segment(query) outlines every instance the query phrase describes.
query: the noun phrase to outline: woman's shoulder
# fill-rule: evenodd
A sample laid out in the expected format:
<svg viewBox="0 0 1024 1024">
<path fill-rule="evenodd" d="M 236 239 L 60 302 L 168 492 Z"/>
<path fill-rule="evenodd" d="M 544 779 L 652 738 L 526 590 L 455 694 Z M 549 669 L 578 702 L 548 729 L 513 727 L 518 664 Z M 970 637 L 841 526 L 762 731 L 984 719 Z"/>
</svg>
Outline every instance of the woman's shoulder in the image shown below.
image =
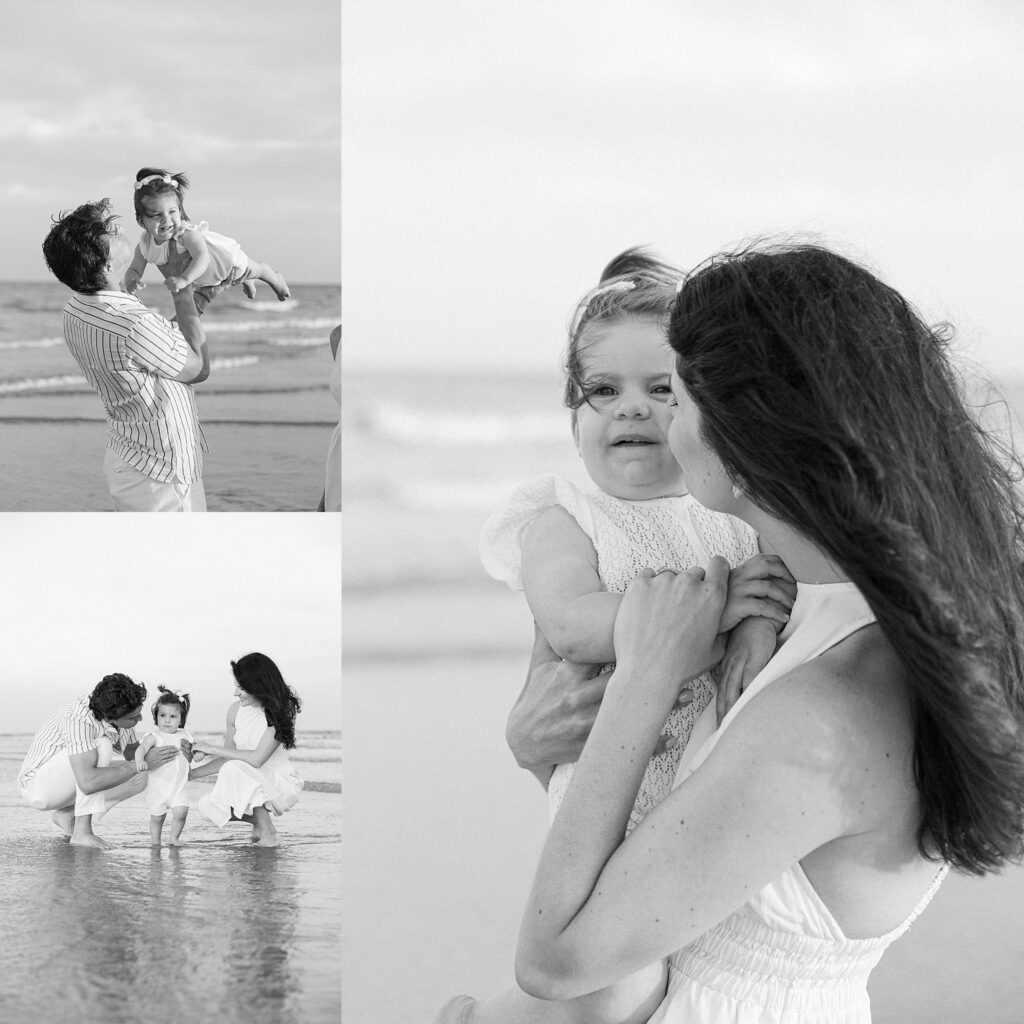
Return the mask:
<svg viewBox="0 0 1024 1024">
<path fill-rule="evenodd" d="M 770 684 L 751 701 L 750 708 L 759 720 L 754 727 L 767 733 L 784 757 L 795 756 L 821 769 L 833 769 L 856 782 L 855 769 L 874 771 L 912 751 L 913 726 L 905 666 L 876 622 L 856 631 L 822 654 L 795 667 Z"/>
<path fill-rule="evenodd" d="M 237 716 L 240 706 L 240 701 L 235 700 L 227 709 L 227 721 L 229 724 L 233 724 Z"/>
</svg>

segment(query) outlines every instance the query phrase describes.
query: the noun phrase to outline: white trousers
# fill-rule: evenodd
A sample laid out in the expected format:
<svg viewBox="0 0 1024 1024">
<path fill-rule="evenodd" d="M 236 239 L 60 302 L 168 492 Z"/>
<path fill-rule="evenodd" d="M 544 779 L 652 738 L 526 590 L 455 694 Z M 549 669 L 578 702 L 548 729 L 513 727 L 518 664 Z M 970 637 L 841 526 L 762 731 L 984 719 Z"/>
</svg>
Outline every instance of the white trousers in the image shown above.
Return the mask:
<svg viewBox="0 0 1024 1024">
<path fill-rule="evenodd" d="M 115 511 L 142 512 L 206 512 L 205 493 L 201 477 L 189 485 L 178 481 L 159 482 L 135 469 L 121 456 L 108 447 L 104 462 L 104 472 Z"/>
</svg>

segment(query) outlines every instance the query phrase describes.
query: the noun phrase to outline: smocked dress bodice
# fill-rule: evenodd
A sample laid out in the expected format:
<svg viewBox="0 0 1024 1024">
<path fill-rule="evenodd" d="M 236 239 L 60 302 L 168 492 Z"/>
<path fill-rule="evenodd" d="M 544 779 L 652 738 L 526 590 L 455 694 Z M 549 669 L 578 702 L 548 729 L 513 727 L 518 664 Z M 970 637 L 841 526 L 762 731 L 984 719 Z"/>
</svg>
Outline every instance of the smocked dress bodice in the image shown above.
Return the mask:
<svg viewBox="0 0 1024 1024">
<path fill-rule="evenodd" d="M 480 542 L 481 560 L 489 574 L 516 589 L 522 589 L 522 539 L 531 522 L 544 510 L 555 505 L 569 513 L 590 540 L 597 555 L 599 576 L 607 591 L 621 594 L 643 568 L 683 570 L 697 565 L 706 566 L 712 555 L 724 556 L 732 568 L 758 553 L 756 536 L 749 526 L 737 519 L 707 509 L 688 495 L 642 500 L 626 500 L 598 491 L 583 492 L 561 477 L 547 475 L 522 484 L 484 526 Z M 654 757 L 648 766 L 628 825 L 631 830 L 670 790 L 685 746 L 700 712 L 714 704 L 715 687 L 709 672 L 691 681 L 692 703 L 672 710 L 664 731 L 678 739 L 676 746 Z M 549 808 L 552 817 L 558 809 L 572 775 L 572 764 L 557 766 L 548 786 Z"/>
<path fill-rule="evenodd" d="M 759 892 L 749 902 L 670 958 L 667 996 L 648 1024 L 871 1024 L 870 1004 L 866 987 L 869 974 L 888 946 L 907 930 L 932 897 L 947 872 L 943 865 L 911 914 L 898 926 L 880 937 L 847 938 L 798 862 Z M 800 664 L 812 659 L 875 619 L 864 598 L 851 582 L 821 585 L 800 584 L 789 622 L 781 634 L 777 653 L 736 702 L 716 732 L 705 711 L 693 735 L 709 735 L 705 742 L 692 742 L 678 766 L 677 784 L 699 768 L 728 726 L 757 693 Z"/>
</svg>

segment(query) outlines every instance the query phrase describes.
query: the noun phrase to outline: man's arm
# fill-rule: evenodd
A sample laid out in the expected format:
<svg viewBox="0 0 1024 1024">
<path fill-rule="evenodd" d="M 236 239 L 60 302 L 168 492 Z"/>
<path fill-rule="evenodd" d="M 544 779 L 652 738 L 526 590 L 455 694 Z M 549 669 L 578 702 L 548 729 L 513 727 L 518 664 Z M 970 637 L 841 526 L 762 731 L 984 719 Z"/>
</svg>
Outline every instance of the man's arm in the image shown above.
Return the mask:
<svg viewBox="0 0 1024 1024">
<path fill-rule="evenodd" d="M 85 794 L 92 794 L 110 789 L 132 778 L 138 771 L 134 759 L 102 767 L 97 766 L 98 754 L 95 747 L 84 752 L 68 755 L 78 788 Z M 146 755 L 146 762 L 150 768 L 154 768 L 177 756 L 177 750 L 172 747 L 150 749 Z"/>
<path fill-rule="evenodd" d="M 555 764 L 577 761 L 592 728 L 610 675 L 595 675 L 598 666 L 562 662 L 551 649 L 540 630 L 535 627 L 535 641 L 526 682 L 509 716 L 506 728 L 506 740 L 518 764 L 533 773 L 546 789 Z"/>
<path fill-rule="evenodd" d="M 203 325 L 195 305 L 193 289 L 190 285 L 172 294 L 177 324 L 189 348 L 185 363 L 181 370 L 170 378 L 185 383 L 199 383 L 207 379 L 210 371 L 209 358 Z M 158 267 L 165 278 L 180 276 L 188 265 L 190 257 L 187 253 L 172 253 L 167 262 Z"/>
</svg>

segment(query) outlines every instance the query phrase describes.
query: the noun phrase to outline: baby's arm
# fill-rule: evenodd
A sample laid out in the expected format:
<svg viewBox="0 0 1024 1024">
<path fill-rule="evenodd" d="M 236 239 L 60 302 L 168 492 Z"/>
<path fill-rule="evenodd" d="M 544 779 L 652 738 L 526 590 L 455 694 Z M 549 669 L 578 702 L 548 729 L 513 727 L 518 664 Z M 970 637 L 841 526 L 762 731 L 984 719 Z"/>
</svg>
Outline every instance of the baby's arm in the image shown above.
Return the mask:
<svg viewBox="0 0 1024 1024">
<path fill-rule="evenodd" d="M 142 254 L 141 246 L 137 245 L 131 262 L 125 273 L 124 280 L 125 289 L 130 295 L 146 287 L 141 278 L 145 270 L 146 262 Z"/>
<path fill-rule="evenodd" d="M 747 686 L 761 671 L 775 652 L 778 634 L 784 627 L 796 596 L 796 582 L 784 563 L 758 538 L 759 553 L 730 573 L 729 595 L 723 617 L 723 626 L 732 625 L 720 669 L 716 702 L 716 713 L 719 724 Z"/>
<path fill-rule="evenodd" d="M 531 611 L 541 631 L 555 652 L 564 659 L 587 664 L 604 664 L 614 661 L 613 626 L 622 595 L 606 592 L 598 574 L 596 553 L 590 540 L 571 516 L 561 507 L 553 506 L 541 513 L 530 525 L 523 538 L 522 573 L 524 589 Z"/>
<path fill-rule="evenodd" d="M 142 738 L 137 747 L 135 753 L 136 770 L 140 772 L 150 770 L 145 758 L 146 753 L 155 745 L 155 737 L 151 734 L 147 734 Z"/>
<path fill-rule="evenodd" d="M 165 279 L 166 286 L 174 294 L 197 280 L 208 268 L 210 263 L 209 251 L 206 242 L 200 230 L 192 228 L 183 232 L 180 239 L 189 253 L 191 261 L 185 271 L 179 276 L 170 276 Z"/>
</svg>

